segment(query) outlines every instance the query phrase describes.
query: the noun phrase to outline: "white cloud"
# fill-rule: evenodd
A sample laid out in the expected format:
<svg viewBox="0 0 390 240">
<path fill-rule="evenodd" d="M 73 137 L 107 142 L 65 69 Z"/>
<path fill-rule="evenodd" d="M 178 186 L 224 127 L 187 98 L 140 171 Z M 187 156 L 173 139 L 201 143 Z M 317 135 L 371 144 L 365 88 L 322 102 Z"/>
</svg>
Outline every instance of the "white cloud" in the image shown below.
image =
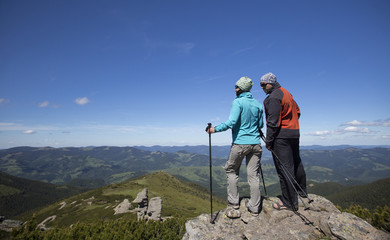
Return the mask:
<svg viewBox="0 0 390 240">
<path fill-rule="evenodd" d="M 370 121 L 372 122 L 361 121 L 355 120 L 341 124 L 341 126 L 377 126 L 386 127 L 390 127 L 390 118 L 384 120 Z"/>
<path fill-rule="evenodd" d="M 331 135 L 331 131 L 325 130 L 323 131 L 317 131 L 313 133 L 309 133 L 309 135 L 318 136 Z"/>
<path fill-rule="evenodd" d="M 388 118 L 384 120 L 368 121 L 370 122 L 365 121 L 353 120 L 342 124 L 339 126 L 346 126 L 345 128 L 341 129 L 329 130 L 325 130 L 308 133 L 307 134 L 307 135 L 316 136 L 337 135 L 341 135 L 350 133 L 365 134 L 369 134 L 376 133 L 380 132 L 375 130 L 375 131 L 367 127 L 390 127 L 390 118 Z"/>
<path fill-rule="evenodd" d="M 9 100 L 5 98 L 0 98 L 0 104 L 4 104 L 9 102 Z"/>
<path fill-rule="evenodd" d="M 34 134 L 37 132 L 33 130 L 27 130 L 22 133 L 24 134 Z"/>
<path fill-rule="evenodd" d="M 232 54 L 234 56 L 242 53 L 250 50 L 254 48 L 250 47 L 248 48 L 246 48 L 240 49 L 236 51 Z"/>
<path fill-rule="evenodd" d="M 191 50 L 195 47 L 195 44 L 190 42 L 186 43 L 181 43 L 177 45 L 178 50 L 183 53 L 188 54 L 192 51 Z"/>
<path fill-rule="evenodd" d="M 370 133 L 371 131 L 367 128 L 362 128 L 351 126 L 346 128 L 343 130 L 347 133 L 348 132 L 365 133 Z"/>
<path fill-rule="evenodd" d="M 47 101 L 45 101 L 41 103 L 40 102 L 39 107 L 43 107 L 41 108 L 49 106 L 49 102 Z"/>
<path fill-rule="evenodd" d="M 367 134 L 372 133 L 374 132 L 367 128 L 362 128 L 351 126 L 350 126 L 343 129 L 329 130 L 316 131 L 316 132 L 309 133 L 306 135 L 317 136 L 324 136 L 337 135 L 341 135 L 349 133 L 356 133 Z"/>
<path fill-rule="evenodd" d="M 195 45 L 193 42 L 174 42 L 158 41 L 154 41 L 148 37 L 144 36 L 145 43 L 151 51 L 152 50 L 165 49 L 169 49 L 175 51 L 176 53 L 183 54 L 190 54 Z M 153 52 L 149 52 L 148 56 L 149 58 L 152 53 Z"/>
<path fill-rule="evenodd" d="M 41 131 L 51 131 L 59 129 L 57 128 L 59 127 L 44 125 L 35 125 L 27 126 L 23 124 L 19 123 L 5 122 L 0 122 L 0 131 L 21 131 L 25 132 L 26 129 L 33 129 Z"/>
<path fill-rule="evenodd" d="M 86 97 L 82 97 L 75 99 L 74 102 L 79 105 L 84 105 L 90 102 L 90 100 Z"/>
</svg>

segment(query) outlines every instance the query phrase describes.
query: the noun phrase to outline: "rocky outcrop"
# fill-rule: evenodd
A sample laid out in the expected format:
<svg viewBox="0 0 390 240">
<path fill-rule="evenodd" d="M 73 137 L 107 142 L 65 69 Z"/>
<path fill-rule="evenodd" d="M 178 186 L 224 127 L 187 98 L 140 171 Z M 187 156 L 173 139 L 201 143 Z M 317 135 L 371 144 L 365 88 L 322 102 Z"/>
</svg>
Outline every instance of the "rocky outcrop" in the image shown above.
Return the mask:
<svg viewBox="0 0 390 240">
<path fill-rule="evenodd" d="M 23 223 L 22 221 L 6 219 L 5 218 L 4 216 L 0 216 L 0 231 L 12 232 L 12 230 L 19 227 L 23 225 Z"/>
<path fill-rule="evenodd" d="M 134 203 L 138 204 L 137 213 L 137 220 L 141 220 L 144 219 L 145 214 L 146 216 L 148 205 L 148 190 L 149 189 L 145 188 L 140 192 L 138 193 L 136 199 L 133 200 L 133 204 Z"/>
<path fill-rule="evenodd" d="M 114 208 L 114 215 L 115 215 L 131 212 L 131 210 L 130 210 L 132 206 L 128 199 L 124 199 L 123 201 Z"/>
<path fill-rule="evenodd" d="M 37 225 L 37 229 L 39 229 L 43 231 L 46 231 L 50 229 L 51 228 L 47 228 L 46 225 L 46 223 L 53 221 L 56 219 L 56 215 L 52 215 L 54 216 L 51 216 L 47 218 L 43 221 Z"/>
<path fill-rule="evenodd" d="M 137 220 L 143 220 L 143 219 L 156 221 L 161 220 L 162 201 L 161 197 L 156 197 L 152 198 L 148 203 L 148 189 L 146 188 L 140 192 L 138 193 L 136 199 L 132 202 L 138 204 L 137 213 Z"/>
<path fill-rule="evenodd" d="M 148 219 L 156 221 L 161 220 L 162 198 L 161 200 L 161 197 L 154 197 L 149 201 L 149 205 L 147 211 L 147 219 Z"/>
<path fill-rule="evenodd" d="M 300 203 L 299 211 L 295 212 L 286 210 L 276 210 L 272 208 L 272 203 L 280 200 L 277 198 L 262 199 L 262 209 L 259 215 L 255 216 L 248 212 L 245 206 L 246 199 L 242 199 L 239 210 L 241 217 L 232 219 L 225 216 L 226 209 L 213 214 L 218 214 L 213 225 L 210 222 L 210 214 L 203 214 L 194 219 L 187 221 L 186 226 L 186 233 L 183 238 L 184 240 L 219 239 L 260 239 L 264 240 L 283 239 L 295 240 L 328 239 L 343 239 L 348 240 L 371 239 L 386 240 L 390 239 L 390 234 L 384 232 L 376 229 L 365 221 L 349 213 L 341 213 L 331 202 L 324 198 L 310 193 L 309 198 L 314 201 L 309 204 L 307 199 L 303 199 L 305 204 Z"/>
</svg>

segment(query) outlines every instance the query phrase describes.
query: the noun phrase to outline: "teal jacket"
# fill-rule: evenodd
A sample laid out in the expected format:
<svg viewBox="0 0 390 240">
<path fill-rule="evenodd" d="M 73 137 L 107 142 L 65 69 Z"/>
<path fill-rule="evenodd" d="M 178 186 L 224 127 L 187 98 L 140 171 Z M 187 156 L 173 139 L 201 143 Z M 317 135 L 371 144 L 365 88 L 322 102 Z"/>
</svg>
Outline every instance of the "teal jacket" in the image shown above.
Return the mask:
<svg viewBox="0 0 390 240">
<path fill-rule="evenodd" d="M 228 129 L 232 129 L 232 138 L 234 144 L 260 144 L 260 134 L 259 132 L 263 126 L 263 108 L 261 104 L 251 96 L 253 95 L 249 92 L 245 92 L 241 94 L 233 101 L 230 113 L 229 120 L 216 126 L 215 129 L 216 132 L 226 131 Z"/>
</svg>

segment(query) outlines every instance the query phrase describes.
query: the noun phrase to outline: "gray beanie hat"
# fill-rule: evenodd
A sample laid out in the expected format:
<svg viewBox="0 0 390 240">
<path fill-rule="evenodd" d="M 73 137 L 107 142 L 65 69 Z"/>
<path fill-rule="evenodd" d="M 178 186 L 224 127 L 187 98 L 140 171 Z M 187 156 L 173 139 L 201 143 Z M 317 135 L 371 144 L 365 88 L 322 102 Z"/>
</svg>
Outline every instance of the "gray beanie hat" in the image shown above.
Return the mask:
<svg viewBox="0 0 390 240">
<path fill-rule="evenodd" d="M 276 77 L 273 73 L 270 72 L 266 74 L 261 77 L 260 82 L 261 83 L 268 83 L 273 84 L 277 82 L 277 78 Z"/>
</svg>

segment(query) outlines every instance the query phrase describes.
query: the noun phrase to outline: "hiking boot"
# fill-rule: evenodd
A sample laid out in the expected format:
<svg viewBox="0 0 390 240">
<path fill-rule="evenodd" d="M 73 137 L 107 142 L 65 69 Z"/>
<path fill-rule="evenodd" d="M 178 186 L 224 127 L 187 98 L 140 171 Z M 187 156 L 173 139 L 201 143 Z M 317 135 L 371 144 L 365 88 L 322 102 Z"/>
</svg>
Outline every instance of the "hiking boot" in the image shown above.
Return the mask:
<svg viewBox="0 0 390 240">
<path fill-rule="evenodd" d="M 225 215 L 229 218 L 237 218 L 241 217 L 241 214 L 239 210 L 237 209 L 231 208 L 233 207 L 228 207 L 225 212 Z"/>
<path fill-rule="evenodd" d="M 246 199 L 245 203 L 245 207 L 246 207 L 248 212 L 253 216 L 255 216 L 255 217 L 259 215 L 259 213 L 257 212 L 255 212 L 249 209 L 251 208 L 248 207 L 249 201 L 249 199 Z"/>
<path fill-rule="evenodd" d="M 226 207 L 231 208 L 232 208 L 236 210 L 237 210 L 241 207 L 237 204 L 232 204 L 228 202 L 228 206 Z"/>
<path fill-rule="evenodd" d="M 252 212 L 248 207 L 247 209 L 251 216 L 257 217 L 259 214 L 259 213 Z"/>
</svg>

